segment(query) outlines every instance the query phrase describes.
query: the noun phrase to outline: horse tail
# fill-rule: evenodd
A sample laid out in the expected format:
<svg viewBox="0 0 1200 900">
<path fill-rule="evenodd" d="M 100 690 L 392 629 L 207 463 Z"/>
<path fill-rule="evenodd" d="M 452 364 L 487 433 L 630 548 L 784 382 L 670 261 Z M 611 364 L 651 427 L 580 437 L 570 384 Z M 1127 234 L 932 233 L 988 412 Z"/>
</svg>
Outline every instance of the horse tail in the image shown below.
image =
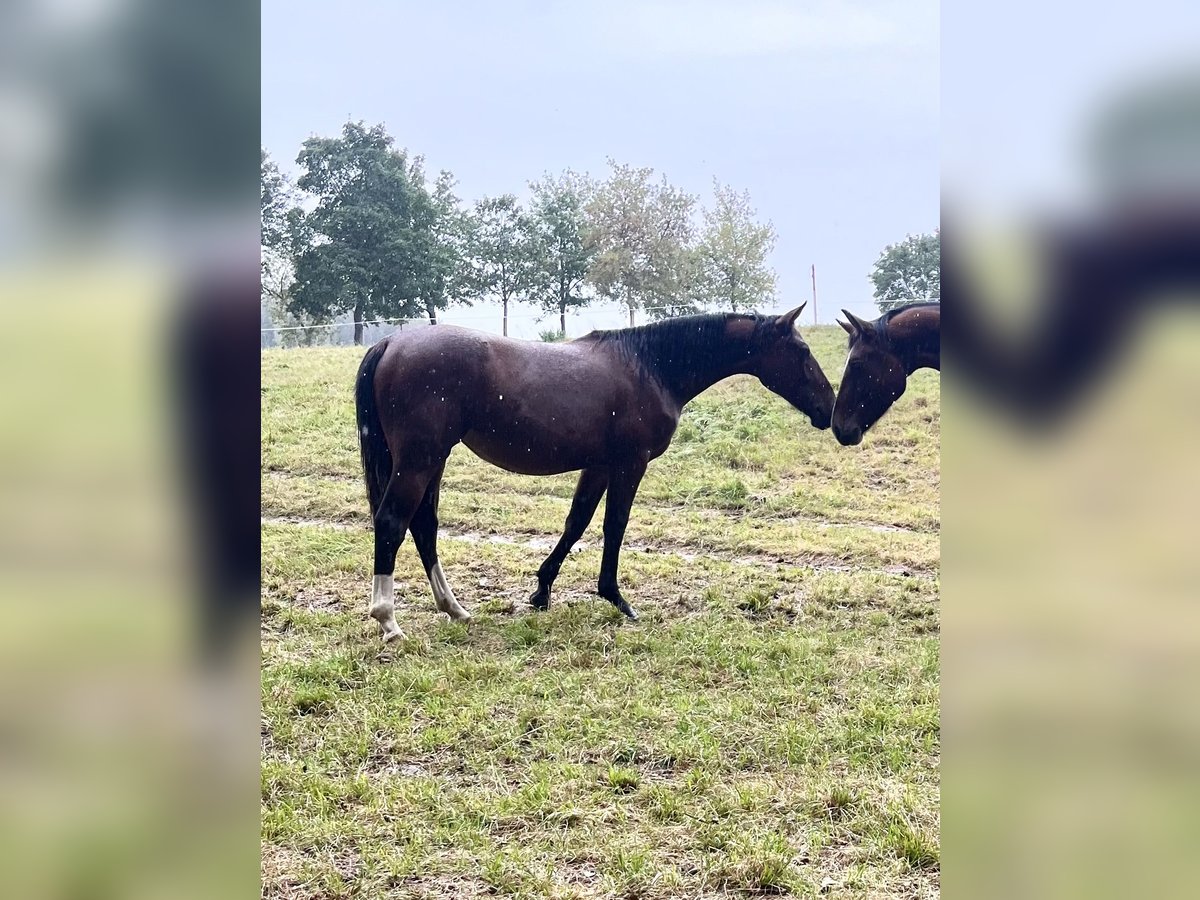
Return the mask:
<svg viewBox="0 0 1200 900">
<path fill-rule="evenodd" d="M 355 403 L 362 464 L 370 509 L 373 519 L 381 504 L 392 475 L 392 458 L 386 440 L 376 400 L 375 379 L 376 369 L 387 347 L 386 339 L 376 343 L 368 350 L 359 367 L 355 387 Z"/>
</svg>

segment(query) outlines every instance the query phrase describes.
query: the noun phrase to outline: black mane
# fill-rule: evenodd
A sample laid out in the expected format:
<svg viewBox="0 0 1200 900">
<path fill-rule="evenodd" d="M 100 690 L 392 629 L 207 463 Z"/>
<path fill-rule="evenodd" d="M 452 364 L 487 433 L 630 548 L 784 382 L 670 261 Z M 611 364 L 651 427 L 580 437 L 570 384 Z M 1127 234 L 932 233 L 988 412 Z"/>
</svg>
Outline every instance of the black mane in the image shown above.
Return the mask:
<svg viewBox="0 0 1200 900">
<path fill-rule="evenodd" d="M 748 355 L 760 347 L 760 340 L 776 317 L 758 314 L 714 313 L 671 318 L 645 325 L 622 329 L 593 331 L 577 340 L 610 345 L 641 368 L 643 373 L 657 378 L 664 386 L 672 387 L 696 372 L 698 359 L 707 368 L 732 362 L 735 358 Z M 727 324 L 735 319 L 753 322 L 753 331 L 749 341 L 732 341 L 727 338 Z"/>
</svg>

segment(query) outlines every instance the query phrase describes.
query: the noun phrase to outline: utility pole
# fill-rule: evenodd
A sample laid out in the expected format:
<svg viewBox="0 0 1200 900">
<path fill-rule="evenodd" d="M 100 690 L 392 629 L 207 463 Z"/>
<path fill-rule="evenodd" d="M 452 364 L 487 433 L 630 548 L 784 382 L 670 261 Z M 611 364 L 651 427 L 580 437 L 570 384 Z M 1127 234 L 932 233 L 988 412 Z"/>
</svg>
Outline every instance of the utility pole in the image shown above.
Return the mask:
<svg viewBox="0 0 1200 900">
<path fill-rule="evenodd" d="M 813 311 L 813 323 L 815 326 L 818 322 L 817 307 L 817 296 L 815 272 L 815 264 L 811 266 L 812 287 Z"/>
</svg>

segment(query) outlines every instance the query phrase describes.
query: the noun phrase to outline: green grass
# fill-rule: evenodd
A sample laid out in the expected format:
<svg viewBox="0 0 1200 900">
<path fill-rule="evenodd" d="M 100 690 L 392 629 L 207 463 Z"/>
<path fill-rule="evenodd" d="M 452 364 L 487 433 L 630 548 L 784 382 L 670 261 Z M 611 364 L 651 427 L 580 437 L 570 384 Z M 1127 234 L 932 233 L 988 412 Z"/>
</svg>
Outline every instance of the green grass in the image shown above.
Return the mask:
<svg viewBox="0 0 1200 900">
<path fill-rule="evenodd" d="M 350 390 L 360 351 L 335 348 L 263 353 L 263 707 L 262 828 L 264 895 L 274 897 L 425 897 L 678 898 L 830 894 L 837 897 L 934 896 L 938 893 L 939 392 L 936 376 L 924 372 L 860 447 L 845 449 L 751 379 L 730 379 L 690 404 L 669 453 L 652 464 L 634 508 L 621 570 L 623 588 L 643 620 L 630 626 L 593 593 L 599 565 L 599 516 L 563 569 L 549 613 L 534 614 L 525 603 L 535 571 L 562 526 L 575 477 L 523 478 L 492 468 L 459 447 L 448 465 L 442 495 L 440 555 L 449 580 L 475 617 L 467 627 L 438 614 L 411 544 L 402 546 L 397 566 L 397 617 L 407 636 L 383 652 L 366 610 L 372 548 L 360 478 Z M 846 352 L 840 329 L 813 329 L 809 340 L 828 374 L 836 379 Z"/>
</svg>

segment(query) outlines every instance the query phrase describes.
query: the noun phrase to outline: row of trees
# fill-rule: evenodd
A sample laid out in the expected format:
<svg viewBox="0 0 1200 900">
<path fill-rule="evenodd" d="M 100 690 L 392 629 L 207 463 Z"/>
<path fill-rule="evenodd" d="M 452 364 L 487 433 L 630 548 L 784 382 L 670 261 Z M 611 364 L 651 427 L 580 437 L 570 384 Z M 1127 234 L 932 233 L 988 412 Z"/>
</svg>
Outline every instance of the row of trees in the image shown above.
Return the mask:
<svg viewBox="0 0 1200 900">
<path fill-rule="evenodd" d="M 337 138 L 308 138 L 297 159 L 300 175 L 293 185 L 263 150 L 261 195 L 264 291 L 275 314 L 298 325 L 326 322 L 352 312 L 356 343 L 361 343 L 364 322 L 435 316 L 448 305 L 486 299 L 500 301 L 505 335 L 511 304 L 526 302 L 546 314 L 556 314 L 565 333 L 567 312 L 600 299 L 620 301 L 633 325 L 638 309 L 655 319 L 709 308 L 739 310 L 772 304 L 776 278 L 766 260 L 777 238 L 771 224 L 758 222 L 747 194 L 716 183 L 713 204 L 697 212 L 697 199 L 646 169 L 610 162 L 604 181 L 570 171 L 531 182 L 527 204 L 511 193 L 463 204 L 449 172 L 428 176 L 422 158 L 397 148 L 383 127 L 350 122 Z"/>
</svg>

